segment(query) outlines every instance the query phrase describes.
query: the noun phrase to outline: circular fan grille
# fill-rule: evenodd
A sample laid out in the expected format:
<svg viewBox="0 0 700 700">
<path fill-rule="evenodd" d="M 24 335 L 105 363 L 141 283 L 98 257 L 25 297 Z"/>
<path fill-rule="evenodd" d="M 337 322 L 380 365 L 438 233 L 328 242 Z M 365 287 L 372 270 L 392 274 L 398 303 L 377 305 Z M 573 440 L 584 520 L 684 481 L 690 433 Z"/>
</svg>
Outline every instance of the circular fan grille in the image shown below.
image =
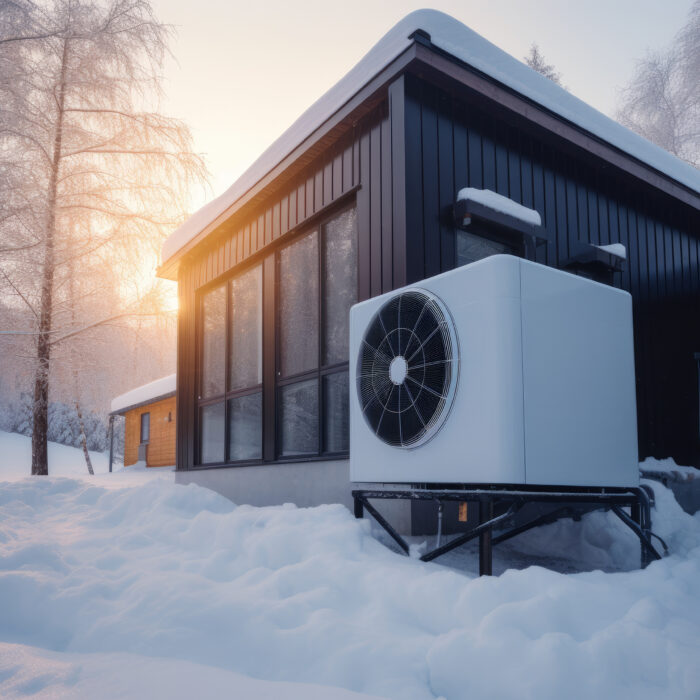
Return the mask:
<svg viewBox="0 0 700 700">
<path fill-rule="evenodd" d="M 437 297 L 425 291 L 413 290 L 395 295 L 381 307 L 370 322 L 363 338 L 358 358 L 356 382 L 359 399 L 366 422 L 379 438 L 389 445 L 400 447 L 415 447 L 426 441 L 435 434 L 448 414 L 455 390 L 458 372 L 458 351 L 454 325 L 445 306 Z"/>
</svg>

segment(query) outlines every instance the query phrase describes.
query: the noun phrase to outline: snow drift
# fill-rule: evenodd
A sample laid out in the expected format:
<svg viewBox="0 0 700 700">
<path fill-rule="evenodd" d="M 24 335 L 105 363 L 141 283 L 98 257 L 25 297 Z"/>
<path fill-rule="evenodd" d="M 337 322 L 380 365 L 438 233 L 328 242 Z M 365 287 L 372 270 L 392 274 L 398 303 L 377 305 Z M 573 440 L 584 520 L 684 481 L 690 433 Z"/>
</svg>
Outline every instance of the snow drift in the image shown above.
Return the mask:
<svg viewBox="0 0 700 700">
<path fill-rule="evenodd" d="M 358 521 L 340 504 L 313 508 L 236 506 L 209 490 L 151 479 L 137 486 L 112 474 L 91 481 L 65 478 L 27 479 L 0 484 L 0 696 L 20 697 L 41 691 L 43 697 L 74 696 L 99 688 L 100 697 L 153 696 L 153 677 L 163 676 L 162 697 L 187 670 L 201 679 L 199 697 L 218 697 L 223 683 L 244 696 L 265 695 L 253 680 L 316 684 L 403 700 L 436 698 L 697 697 L 700 692 L 700 517 L 684 514 L 668 490 L 656 484 L 655 530 L 668 541 L 673 555 L 638 572 L 638 545 L 631 533 L 604 514 L 591 514 L 581 523 L 558 523 L 498 550 L 503 570 L 519 555 L 522 561 L 558 543 L 557 556 L 612 569 L 567 575 L 535 566 L 487 579 L 397 555 L 372 538 L 369 521 Z M 350 697 L 288 684 L 267 690 L 278 697 Z M 474 554 L 461 554 L 466 570 Z"/>
</svg>

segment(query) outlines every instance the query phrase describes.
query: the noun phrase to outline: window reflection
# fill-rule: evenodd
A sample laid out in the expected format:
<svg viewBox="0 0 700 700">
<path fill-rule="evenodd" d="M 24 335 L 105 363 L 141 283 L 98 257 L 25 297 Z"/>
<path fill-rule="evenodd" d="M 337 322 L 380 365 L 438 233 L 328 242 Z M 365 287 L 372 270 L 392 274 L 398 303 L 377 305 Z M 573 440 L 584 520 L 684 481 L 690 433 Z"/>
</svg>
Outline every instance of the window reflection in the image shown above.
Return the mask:
<svg viewBox="0 0 700 700">
<path fill-rule="evenodd" d="M 331 453 L 340 453 L 349 451 L 349 415 L 348 372 L 340 372 L 323 377 L 324 420 L 324 451 Z"/>
<path fill-rule="evenodd" d="M 224 462 L 224 403 L 223 402 L 206 406 L 201 409 L 201 464 Z"/>
<path fill-rule="evenodd" d="M 318 365 L 318 296 L 319 290 L 318 267 L 318 234 L 314 232 L 283 249 L 280 254 L 279 297 L 280 369 L 282 377 L 294 375 L 308 370 L 315 369 Z"/>
<path fill-rule="evenodd" d="M 257 266 L 233 279 L 231 283 L 231 316 L 229 370 L 229 390 L 241 389 L 254 386 L 262 383 L 262 268 Z"/>
<path fill-rule="evenodd" d="M 238 397 L 229 400 L 229 460 L 234 461 L 260 459 L 262 455 L 262 392 Z"/>
<path fill-rule="evenodd" d="M 202 362 L 201 385 L 201 398 L 216 396 L 224 393 L 225 373 L 225 352 L 226 286 L 222 285 L 209 292 L 203 297 L 202 304 L 203 317 L 202 328 Z"/>
<path fill-rule="evenodd" d="M 323 265 L 324 287 L 324 338 L 323 365 L 331 365 L 348 360 L 349 332 L 349 309 L 357 300 L 357 260 L 356 229 L 357 223 L 356 208 L 344 212 L 330 221 L 323 227 L 324 239 L 324 256 Z"/>
<path fill-rule="evenodd" d="M 319 428 L 318 413 L 318 383 L 316 379 L 290 384 L 280 388 L 279 392 L 280 406 L 280 435 L 281 441 L 280 452 L 281 456 L 293 456 L 314 453 L 318 452 L 318 432 Z"/>
<path fill-rule="evenodd" d="M 490 256 L 500 254 L 512 254 L 514 251 L 513 247 L 506 244 L 474 233 L 469 231 L 459 230 L 456 233 L 456 265 L 459 266 L 465 265 Z"/>
</svg>

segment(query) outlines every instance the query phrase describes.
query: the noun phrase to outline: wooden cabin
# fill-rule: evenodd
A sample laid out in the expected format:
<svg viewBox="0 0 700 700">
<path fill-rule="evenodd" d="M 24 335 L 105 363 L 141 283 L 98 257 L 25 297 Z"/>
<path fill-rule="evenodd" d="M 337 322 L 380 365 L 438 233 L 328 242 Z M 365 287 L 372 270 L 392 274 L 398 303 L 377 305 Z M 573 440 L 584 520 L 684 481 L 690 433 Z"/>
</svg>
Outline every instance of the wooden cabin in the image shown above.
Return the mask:
<svg viewBox="0 0 700 700">
<path fill-rule="evenodd" d="M 458 191 L 466 187 L 491 190 L 540 213 L 546 240 L 535 251 L 536 261 L 629 290 L 634 301 L 639 457 L 673 457 L 678 463 L 700 466 L 697 363 L 694 353 L 700 352 L 700 172 L 593 109 L 452 18 L 435 11 L 416 11 L 399 22 L 345 77 L 301 116 L 223 195 L 200 210 L 164 243 L 159 275 L 179 284 L 177 395 L 177 480 L 208 485 L 238 501 L 252 504 L 350 502 L 348 471 L 348 310 L 351 304 L 498 252 L 524 253 L 520 244 L 499 234 L 498 225 L 469 224 L 455 215 Z"/>
<path fill-rule="evenodd" d="M 171 466 L 175 464 L 176 452 L 176 375 L 172 374 L 132 390 L 114 398 L 111 403 L 110 416 L 121 415 L 125 420 L 124 467 L 140 463 L 148 467 Z"/>
</svg>

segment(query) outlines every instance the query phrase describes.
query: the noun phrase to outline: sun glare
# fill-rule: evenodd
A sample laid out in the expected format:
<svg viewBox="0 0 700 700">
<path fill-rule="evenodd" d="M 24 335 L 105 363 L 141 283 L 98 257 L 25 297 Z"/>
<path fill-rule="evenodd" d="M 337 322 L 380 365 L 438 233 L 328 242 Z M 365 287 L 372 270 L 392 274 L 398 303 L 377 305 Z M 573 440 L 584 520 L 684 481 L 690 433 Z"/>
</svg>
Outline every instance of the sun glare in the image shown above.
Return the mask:
<svg viewBox="0 0 700 700">
<path fill-rule="evenodd" d="M 172 292 L 170 292 L 164 296 L 164 311 L 169 312 L 176 313 L 178 310 L 178 301 L 177 284 L 173 284 Z"/>
</svg>

